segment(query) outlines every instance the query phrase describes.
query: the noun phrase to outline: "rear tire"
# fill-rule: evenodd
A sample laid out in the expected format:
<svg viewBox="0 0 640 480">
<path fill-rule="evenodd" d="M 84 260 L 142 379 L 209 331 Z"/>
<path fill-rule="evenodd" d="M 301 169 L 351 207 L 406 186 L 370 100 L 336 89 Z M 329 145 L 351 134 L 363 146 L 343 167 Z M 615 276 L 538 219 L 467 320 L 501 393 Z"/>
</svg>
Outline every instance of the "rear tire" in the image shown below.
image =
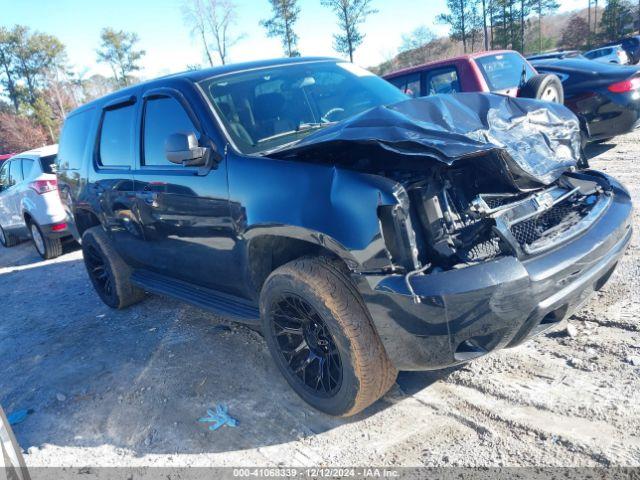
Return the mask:
<svg viewBox="0 0 640 480">
<path fill-rule="evenodd" d="M 132 270 L 124 261 L 112 246 L 108 237 L 100 225 L 86 230 L 82 236 L 82 247 L 84 260 L 86 268 L 95 290 L 106 305 L 115 309 L 121 309 L 139 302 L 145 298 L 144 290 L 134 286 L 130 280 Z"/>
<path fill-rule="evenodd" d="M 3 230 L 1 226 L 0 227 L 0 244 L 1 244 L 6 248 L 10 248 L 18 244 L 20 239 L 16 236 L 12 234 L 8 233 Z"/>
<path fill-rule="evenodd" d="M 564 103 L 564 90 L 561 81 L 556 75 L 548 74 L 537 75 L 529 79 L 525 85 L 521 88 L 518 96 L 524 98 L 530 98 L 562 104 Z"/>
<path fill-rule="evenodd" d="M 28 223 L 29 231 L 36 250 L 41 257 L 46 260 L 58 257 L 62 254 L 62 241 L 58 238 L 50 238 L 43 234 L 41 229 L 37 223 L 33 222 Z"/>
<path fill-rule="evenodd" d="M 328 259 L 323 257 L 303 257 L 279 267 L 266 280 L 261 292 L 260 308 L 263 331 L 269 349 L 279 369 L 294 391 L 312 406 L 330 415 L 349 416 L 356 414 L 375 402 L 389 390 L 396 380 L 397 371 L 389 360 L 360 295 L 347 275 Z"/>
</svg>

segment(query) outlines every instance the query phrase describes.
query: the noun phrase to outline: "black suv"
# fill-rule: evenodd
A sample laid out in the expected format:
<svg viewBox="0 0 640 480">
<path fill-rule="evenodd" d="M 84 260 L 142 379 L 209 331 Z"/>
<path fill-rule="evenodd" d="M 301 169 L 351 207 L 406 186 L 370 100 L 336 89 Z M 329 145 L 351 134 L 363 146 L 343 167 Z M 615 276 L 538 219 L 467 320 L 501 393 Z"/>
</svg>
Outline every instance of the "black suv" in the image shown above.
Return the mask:
<svg viewBox="0 0 640 480">
<path fill-rule="evenodd" d="M 397 371 L 437 369 L 464 362 L 500 348 L 514 346 L 565 319 L 608 279 L 631 237 L 629 195 L 616 181 L 598 172 L 576 169 L 579 153 L 579 124 L 563 106 L 478 93 L 410 99 L 385 81 L 348 63 L 326 58 L 302 58 L 237 65 L 178 74 L 136 85 L 78 108 L 65 121 L 58 156 L 59 191 L 75 235 L 81 241 L 88 275 L 104 303 L 120 309 L 142 300 L 146 291 L 173 297 L 260 329 L 283 376 L 301 397 L 316 408 L 334 415 L 352 415 L 374 402 L 394 384 Z"/>
</svg>

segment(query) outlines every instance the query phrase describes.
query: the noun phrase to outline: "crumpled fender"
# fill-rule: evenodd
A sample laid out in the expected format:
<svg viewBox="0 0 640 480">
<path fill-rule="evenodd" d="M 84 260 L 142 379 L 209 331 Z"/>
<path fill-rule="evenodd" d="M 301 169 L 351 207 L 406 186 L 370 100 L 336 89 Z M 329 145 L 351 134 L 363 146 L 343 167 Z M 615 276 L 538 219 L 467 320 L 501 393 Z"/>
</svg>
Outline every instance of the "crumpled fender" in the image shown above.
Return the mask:
<svg viewBox="0 0 640 480">
<path fill-rule="evenodd" d="M 330 165 L 311 165 L 306 163 L 285 161 L 256 157 L 235 157 L 229 161 L 230 198 L 234 206 L 237 227 L 248 244 L 258 237 L 268 235 L 303 240 L 323 246 L 343 258 L 352 267 L 362 269 L 378 269 L 390 265 L 381 233 L 378 212 L 378 206 L 402 204 L 404 190 L 393 180 L 383 177 L 349 170 Z M 259 179 L 270 188 L 256 188 L 255 178 Z"/>
</svg>

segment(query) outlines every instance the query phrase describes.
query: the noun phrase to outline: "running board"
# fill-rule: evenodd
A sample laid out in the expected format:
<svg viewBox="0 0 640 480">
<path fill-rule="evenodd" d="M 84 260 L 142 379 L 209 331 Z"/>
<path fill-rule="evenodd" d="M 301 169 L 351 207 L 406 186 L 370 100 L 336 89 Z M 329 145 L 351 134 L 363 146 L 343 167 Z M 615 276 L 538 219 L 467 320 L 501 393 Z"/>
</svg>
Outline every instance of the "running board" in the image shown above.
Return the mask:
<svg viewBox="0 0 640 480">
<path fill-rule="evenodd" d="M 227 317 L 234 321 L 251 324 L 259 324 L 260 317 L 258 307 L 250 301 L 239 297 L 203 287 L 145 270 L 136 270 L 131 276 L 132 283 L 148 292 L 173 298 L 222 316 Z"/>
</svg>

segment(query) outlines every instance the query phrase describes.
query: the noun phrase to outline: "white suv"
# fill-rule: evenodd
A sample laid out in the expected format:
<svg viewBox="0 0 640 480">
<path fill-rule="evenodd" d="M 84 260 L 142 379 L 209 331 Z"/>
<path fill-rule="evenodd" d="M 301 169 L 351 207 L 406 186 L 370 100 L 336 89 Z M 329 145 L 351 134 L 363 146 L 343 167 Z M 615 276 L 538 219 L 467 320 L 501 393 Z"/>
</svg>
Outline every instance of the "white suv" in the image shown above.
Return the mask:
<svg viewBox="0 0 640 480">
<path fill-rule="evenodd" d="M 630 63 L 628 55 L 621 45 L 614 45 L 616 46 L 605 47 L 592 50 L 584 53 L 583 56 L 591 60 L 603 63 L 611 63 L 625 65 Z"/>
<path fill-rule="evenodd" d="M 0 165 L 0 243 L 6 247 L 15 246 L 23 237 L 30 237 L 40 255 L 46 260 L 62 254 L 62 239 L 69 236 L 66 220 L 66 214 L 59 197 L 57 189 L 57 182 L 53 167 L 57 152 L 57 144 L 25 152 L 12 157 Z"/>
</svg>

